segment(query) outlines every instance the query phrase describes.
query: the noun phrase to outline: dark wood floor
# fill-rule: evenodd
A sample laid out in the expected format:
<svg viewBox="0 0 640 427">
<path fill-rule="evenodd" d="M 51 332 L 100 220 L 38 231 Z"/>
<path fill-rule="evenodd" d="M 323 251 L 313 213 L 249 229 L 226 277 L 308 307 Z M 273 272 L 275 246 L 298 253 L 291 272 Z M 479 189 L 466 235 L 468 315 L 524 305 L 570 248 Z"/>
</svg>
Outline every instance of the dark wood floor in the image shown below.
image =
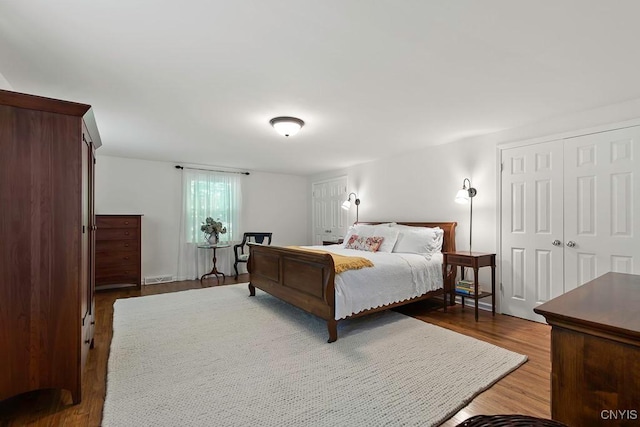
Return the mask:
<svg viewBox="0 0 640 427">
<path fill-rule="evenodd" d="M 482 414 L 523 414 L 550 419 L 550 330 L 549 326 L 504 315 L 491 316 L 490 312 L 481 311 L 479 321 L 475 323 L 473 310 L 456 306 L 444 313 L 428 301 L 407 306 L 397 310 L 411 316 L 528 356 L 528 362 L 477 397 L 443 425 L 454 426 L 473 415 Z M 90 353 L 83 381 L 83 401 L 77 405 L 72 405 L 69 393 L 65 391 L 47 390 L 28 393 L 0 403 L 0 426 L 100 426 L 106 383 L 106 370 L 112 333 L 113 304 L 115 299 L 179 291 L 216 285 L 215 279 L 208 279 L 202 287 L 198 281 L 188 281 L 146 286 L 141 290 L 119 290 L 96 293 L 96 324 L 95 347 Z M 226 284 L 248 282 L 248 275 L 240 275 L 237 281 L 227 278 Z M 469 361 L 468 369 L 473 369 L 473 361 Z"/>
</svg>

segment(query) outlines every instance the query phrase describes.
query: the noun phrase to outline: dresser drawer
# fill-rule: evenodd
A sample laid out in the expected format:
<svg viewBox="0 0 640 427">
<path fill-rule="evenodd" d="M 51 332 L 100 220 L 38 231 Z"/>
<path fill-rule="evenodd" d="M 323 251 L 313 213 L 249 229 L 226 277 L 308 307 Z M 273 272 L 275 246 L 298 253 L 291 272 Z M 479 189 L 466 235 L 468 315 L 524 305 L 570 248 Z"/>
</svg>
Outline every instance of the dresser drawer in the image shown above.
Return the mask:
<svg viewBox="0 0 640 427">
<path fill-rule="evenodd" d="M 139 237 L 139 229 L 131 229 L 125 228 L 121 229 L 113 228 L 108 228 L 102 229 L 98 228 L 98 232 L 96 234 L 96 241 L 109 240 L 126 240 L 133 239 L 137 240 Z"/>
<path fill-rule="evenodd" d="M 139 228 L 140 219 L 139 217 L 119 216 L 96 216 L 96 225 L 100 228 Z"/>
<path fill-rule="evenodd" d="M 116 253 L 135 252 L 139 252 L 139 242 L 136 240 L 97 240 L 95 249 L 96 251 L 96 255 L 103 253 Z"/>
<path fill-rule="evenodd" d="M 132 276 L 114 275 L 112 276 L 104 277 L 100 278 L 96 278 L 96 288 L 100 288 L 101 286 L 112 285 L 121 285 L 128 284 L 137 286 L 141 285 L 139 278 L 136 276 Z"/>
<path fill-rule="evenodd" d="M 140 262 L 138 254 L 133 252 L 129 253 L 126 252 L 121 254 L 111 253 L 106 253 L 96 254 L 95 264 L 99 271 L 106 267 L 119 267 L 124 268 L 131 269 L 138 266 Z"/>
<path fill-rule="evenodd" d="M 133 281 L 135 284 L 139 279 L 139 274 L 138 265 L 133 265 L 119 266 L 111 266 L 101 267 L 100 269 L 96 269 L 96 273 L 95 278 L 97 283 L 102 283 L 106 280 L 117 278 L 120 279 L 125 278 L 129 281 Z"/>
</svg>

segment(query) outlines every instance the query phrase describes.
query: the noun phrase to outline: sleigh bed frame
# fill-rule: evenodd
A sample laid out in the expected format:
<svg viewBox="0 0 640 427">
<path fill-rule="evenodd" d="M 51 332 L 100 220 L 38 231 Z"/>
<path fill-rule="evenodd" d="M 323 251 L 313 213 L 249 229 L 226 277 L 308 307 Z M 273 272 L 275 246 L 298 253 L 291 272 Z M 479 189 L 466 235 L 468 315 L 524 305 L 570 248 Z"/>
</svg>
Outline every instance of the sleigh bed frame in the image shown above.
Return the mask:
<svg viewBox="0 0 640 427">
<path fill-rule="evenodd" d="M 328 254 L 307 252 L 285 247 L 258 245 L 251 245 L 248 266 L 250 277 L 249 290 L 251 296 L 255 296 L 255 288 L 258 288 L 301 309 L 326 320 L 330 343 L 337 340 L 337 320 L 335 320 L 335 269 L 332 257 Z M 365 310 L 347 317 L 349 319 L 442 295 L 445 304 L 450 290 L 454 287 L 455 271 L 444 272 L 444 287 L 405 301 L 389 304 L 381 307 Z M 456 222 L 397 222 L 403 225 L 419 227 L 440 227 L 444 232 L 442 252 L 455 250 L 455 232 Z M 373 221 L 365 224 L 381 224 Z"/>
</svg>

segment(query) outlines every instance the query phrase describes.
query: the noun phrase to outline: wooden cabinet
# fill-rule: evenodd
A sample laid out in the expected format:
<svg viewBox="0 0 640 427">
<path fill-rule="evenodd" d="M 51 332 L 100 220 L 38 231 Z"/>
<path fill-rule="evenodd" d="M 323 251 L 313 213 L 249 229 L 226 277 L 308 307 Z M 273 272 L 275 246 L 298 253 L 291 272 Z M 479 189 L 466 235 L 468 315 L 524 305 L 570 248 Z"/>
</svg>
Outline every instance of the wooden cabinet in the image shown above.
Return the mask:
<svg viewBox="0 0 640 427">
<path fill-rule="evenodd" d="M 135 286 L 139 288 L 142 282 L 141 269 L 141 225 L 142 215 L 96 215 L 97 228 L 96 239 L 96 286 L 97 290 Z"/>
<path fill-rule="evenodd" d="M 492 314 L 495 315 L 495 282 L 496 254 L 483 253 L 466 251 L 459 251 L 455 252 L 443 252 L 443 273 L 446 280 L 449 265 L 454 267 L 461 266 L 461 279 L 465 279 L 464 270 L 465 267 L 473 268 L 474 274 L 474 295 L 457 292 L 455 283 L 450 290 L 451 303 L 453 303 L 455 295 L 461 296 L 463 306 L 464 308 L 465 298 L 470 298 L 474 299 L 475 305 L 475 320 L 478 321 L 478 300 L 490 296 L 492 297 Z M 480 267 L 491 267 L 491 292 L 481 290 L 479 286 L 478 277 Z M 444 296 L 444 309 L 447 310 L 446 295 Z"/>
<path fill-rule="evenodd" d="M 640 305 L 640 276 L 628 274 L 610 272 L 539 306 L 533 310 L 543 316 L 552 327 L 551 334 L 551 406 L 552 418 L 571 426 L 617 426 L 638 425 L 640 394 L 640 317 L 637 310 Z"/>
<path fill-rule="evenodd" d="M 0 90 L 0 386 L 0 400 L 35 389 L 60 388 L 70 390 L 74 404 L 80 402 L 83 368 L 93 339 L 94 311 L 93 252 L 94 233 L 93 186 L 94 150 L 101 145 L 100 139 L 90 106 Z"/>
</svg>

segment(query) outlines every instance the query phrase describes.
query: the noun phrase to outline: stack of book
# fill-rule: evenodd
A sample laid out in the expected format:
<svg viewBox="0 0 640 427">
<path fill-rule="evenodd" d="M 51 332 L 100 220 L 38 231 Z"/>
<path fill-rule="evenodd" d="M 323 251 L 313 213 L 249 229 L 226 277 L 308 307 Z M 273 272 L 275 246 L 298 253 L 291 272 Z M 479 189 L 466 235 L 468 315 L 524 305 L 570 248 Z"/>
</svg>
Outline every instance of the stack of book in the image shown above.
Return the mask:
<svg viewBox="0 0 640 427">
<path fill-rule="evenodd" d="M 456 283 L 455 287 L 455 291 L 459 293 L 470 295 L 475 295 L 474 282 L 471 280 L 461 280 Z"/>
</svg>

